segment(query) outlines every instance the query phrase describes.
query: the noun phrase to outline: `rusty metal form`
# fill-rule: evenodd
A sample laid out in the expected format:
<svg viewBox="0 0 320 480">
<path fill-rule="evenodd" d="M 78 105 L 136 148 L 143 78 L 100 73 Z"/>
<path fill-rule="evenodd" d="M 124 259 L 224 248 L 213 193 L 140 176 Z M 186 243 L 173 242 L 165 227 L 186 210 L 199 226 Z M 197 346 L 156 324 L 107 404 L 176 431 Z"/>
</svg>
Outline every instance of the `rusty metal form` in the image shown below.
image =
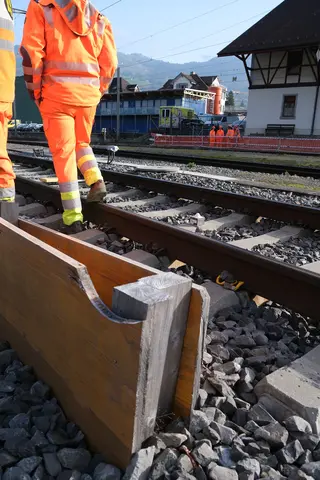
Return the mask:
<svg viewBox="0 0 320 480">
<path fill-rule="evenodd" d="M 86 219 L 98 225 L 107 225 L 115 228 L 118 233 L 138 242 L 145 244 L 153 242 L 166 249 L 168 256 L 172 259 L 176 258 L 186 263 L 202 270 L 215 277 L 224 270 L 231 272 L 236 278 L 245 282 L 245 287 L 258 294 L 284 305 L 289 308 L 315 319 L 320 319 L 319 313 L 318 302 L 320 287 L 320 276 L 302 269 L 271 260 L 254 253 L 195 234 L 188 232 L 184 230 L 103 204 L 89 204 L 83 199 L 84 214 Z M 19 177 L 16 182 L 17 190 L 25 194 L 29 194 L 40 201 L 53 203 L 57 208 L 61 208 L 61 204 L 59 190 L 38 182 Z"/>
<path fill-rule="evenodd" d="M 219 206 L 224 208 L 265 217 L 286 222 L 304 225 L 318 230 L 320 226 L 320 209 L 273 201 L 264 199 L 260 197 L 254 197 L 215 190 L 208 188 L 199 187 L 156 179 L 148 177 L 131 174 L 120 173 L 106 170 L 101 170 L 104 180 L 128 186 L 133 186 L 140 189 L 155 192 L 208 204 Z M 52 161 L 47 159 L 28 157 L 13 154 L 11 157 L 12 161 L 21 162 L 32 165 L 42 165 L 48 168 L 53 168 Z"/>
</svg>

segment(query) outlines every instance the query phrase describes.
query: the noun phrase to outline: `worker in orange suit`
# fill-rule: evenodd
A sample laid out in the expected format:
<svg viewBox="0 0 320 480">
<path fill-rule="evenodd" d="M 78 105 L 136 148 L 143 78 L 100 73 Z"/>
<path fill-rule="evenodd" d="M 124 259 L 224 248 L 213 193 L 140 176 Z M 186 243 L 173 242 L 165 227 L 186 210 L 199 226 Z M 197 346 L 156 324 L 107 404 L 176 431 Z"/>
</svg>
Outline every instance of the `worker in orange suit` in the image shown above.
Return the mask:
<svg viewBox="0 0 320 480">
<path fill-rule="evenodd" d="M 227 135 L 226 133 L 227 141 L 227 142 L 229 145 L 230 146 L 234 144 L 234 141 L 235 133 L 233 128 L 230 124 L 228 127 Z"/>
<path fill-rule="evenodd" d="M 87 198 L 88 202 L 98 202 L 103 200 L 106 195 L 106 188 L 96 160 L 89 143 L 97 105 L 102 95 L 106 92 L 115 72 L 117 61 L 116 49 L 110 22 L 87 0 L 31 0 L 28 7 L 20 51 L 23 58 L 23 66 L 26 85 L 30 95 L 39 107 L 43 120 L 44 129 L 53 158 L 54 165 L 59 184 L 63 208 L 64 233 L 76 233 L 82 230 L 83 220 L 77 173 L 77 166 L 83 175 L 87 185 L 91 187 Z"/>
<path fill-rule="evenodd" d="M 223 128 L 220 124 L 216 133 L 216 146 L 220 148 L 224 147 L 223 146 L 225 133 L 224 135 L 224 131 Z"/>
<path fill-rule="evenodd" d="M 15 196 L 15 177 L 12 165 L 8 155 L 7 148 L 8 122 L 12 116 L 12 103 L 14 99 L 15 75 L 14 33 L 13 18 L 11 0 L 0 0 L 0 202 L 11 202 L 14 206 Z"/>
<path fill-rule="evenodd" d="M 210 147 L 214 147 L 215 143 L 215 128 L 213 125 L 209 133 L 209 143 Z"/>
</svg>

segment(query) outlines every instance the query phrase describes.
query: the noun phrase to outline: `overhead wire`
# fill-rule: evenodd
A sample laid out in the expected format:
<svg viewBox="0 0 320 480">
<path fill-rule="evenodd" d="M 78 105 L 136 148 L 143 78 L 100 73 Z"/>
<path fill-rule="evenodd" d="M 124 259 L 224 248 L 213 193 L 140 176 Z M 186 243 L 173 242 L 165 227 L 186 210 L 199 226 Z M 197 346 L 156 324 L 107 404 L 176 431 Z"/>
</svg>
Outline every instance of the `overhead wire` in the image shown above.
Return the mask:
<svg viewBox="0 0 320 480">
<path fill-rule="evenodd" d="M 102 12 L 107 9 L 110 8 L 115 5 L 121 2 L 123 0 L 116 0 L 115 2 L 109 5 L 101 10 L 99 11 Z"/>
<path fill-rule="evenodd" d="M 189 45 L 191 43 L 198 42 L 196 41 L 202 40 L 221 33 L 231 28 L 233 28 L 237 26 L 260 16 L 266 14 L 270 11 L 268 10 L 243 20 L 234 24 L 229 26 L 210 34 L 201 37 L 195 38 L 192 42 L 188 42 L 172 48 L 169 51 L 175 50 L 182 47 Z"/>
<path fill-rule="evenodd" d="M 229 43 L 231 40 L 220 42 L 220 43 L 203 46 L 188 50 L 167 55 L 160 57 L 152 58 L 131 64 L 132 65 L 121 65 L 122 68 L 127 68 L 138 65 L 148 63 L 155 60 L 162 60 L 176 56 L 182 55 L 187 53 L 191 53 L 197 51 L 209 48 L 220 45 Z M 241 24 L 251 20 L 269 12 L 267 11 L 258 14 L 249 18 L 236 23 L 221 30 L 212 34 L 207 35 L 193 40 L 179 46 L 180 47 L 175 47 L 169 51 L 175 50 L 176 48 L 180 48 L 184 46 L 189 45 L 200 39 L 204 39 L 210 37 L 234 27 Z"/>
<path fill-rule="evenodd" d="M 232 1 L 226 4 L 211 9 L 198 15 L 182 21 L 174 25 L 165 28 L 155 32 L 154 33 L 138 39 L 132 42 L 132 41 L 120 46 L 119 49 L 126 47 L 128 45 L 133 45 L 142 41 L 144 41 L 171 30 L 185 24 L 203 17 L 218 10 L 222 9 L 228 6 L 236 3 L 240 1 L 241 0 L 232 0 Z"/>
</svg>

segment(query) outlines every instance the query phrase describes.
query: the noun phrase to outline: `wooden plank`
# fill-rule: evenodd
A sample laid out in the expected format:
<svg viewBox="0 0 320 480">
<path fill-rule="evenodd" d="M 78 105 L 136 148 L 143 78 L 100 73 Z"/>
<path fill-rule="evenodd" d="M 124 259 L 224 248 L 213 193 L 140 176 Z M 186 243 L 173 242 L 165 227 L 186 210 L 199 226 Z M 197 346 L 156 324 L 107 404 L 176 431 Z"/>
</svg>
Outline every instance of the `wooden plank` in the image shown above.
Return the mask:
<svg viewBox="0 0 320 480">
<path fill-rule="evenodd" d="M 150 398 L 148 406 L 141 408 L 141 392 L 147 391 L 150 379 L 159 384 L 163 376 L 163 368 L 155 369 L 153 360 L 148 364 L 156 344 L 161 351 L 166 348 L 156 327 L 164 316 L 169 326 L 174 320 L 172 301 L 186 282 L 177 282 L 175 274 L 170 296 L 155 285 L 151 277 L 142 284 L 121 287 L 131 289 L 131 300 L 130 319 L 120 318 L 105 306 L 99 297 L 84 265 L 15 227 L 0 218 L 0 321 L 1 335 L 10 342 L 25 362 L 33 365 L 38 375 L 52 387 L 69 418 L 80 425 L 94 448 L 104 453 L 110 461 L 124 468 L 129 460 L 134 448 L 139 448 L 154 423 L 159 400 L 156 395 Z M 120 312 L 121 308 L 118 296 L 114 304 Z"/>
<path fill-rule="evenodd" d="M 137 281 L 140 277 L 150 276 L 160 271 L 125 258 L 97 247 L 88 245 L 83 242 L 24 220 L 19 220 L 19 227 L 86 265 L 91 278 L 100 297 L 108 306 L 112 306 L 111 288 L 129 282 Z M 201 369 L 203 333 L 206 328 L 209 305 L 209 298 L 204 288 L 193 285 L 190 303 L 187 329 L 182 352 L 175 401 L 173 407 L 175 413 L 188 417 L 195 403 L 199 384 L 200 369 Z"/>
<path fill-rule="evenodd" d="M 179 376 L 176 389 L 174 411 L 178 415 L 188 418 L 192 409 L 195 407 L 200 384 L 201 367 L 204 348 L 204 343 L 207 327 L 210 303 L 210 299 L 208 294 L 204 288 L 199 286 L 193 285 L 186 333 L 184 339 Z"/>
<path fill-rule="evenodd" d="M 53 184 L 58 183 L 58 178 L 56 177 L 42 177 L 44 178 L 40 178 L 39 180 L 44 183 Z"/>
<path fill-rule="evenodd" d="M 159 273 L 159 271 L 131 260 L 122 258 L 118 255 L 95 246 L 90 245 L 73 237 L 67 236 L 39 225 L 23 220 L 19 220 L 19 227 L 25 231 L 85 265 L 93 283 L 100 297 L 107 306 L 111 307 L 112 303 L 112 293 L 114 287 L 127 283 L 131 283 L 136 281 L 143 277 L 153 275 Z"/>
</svg>

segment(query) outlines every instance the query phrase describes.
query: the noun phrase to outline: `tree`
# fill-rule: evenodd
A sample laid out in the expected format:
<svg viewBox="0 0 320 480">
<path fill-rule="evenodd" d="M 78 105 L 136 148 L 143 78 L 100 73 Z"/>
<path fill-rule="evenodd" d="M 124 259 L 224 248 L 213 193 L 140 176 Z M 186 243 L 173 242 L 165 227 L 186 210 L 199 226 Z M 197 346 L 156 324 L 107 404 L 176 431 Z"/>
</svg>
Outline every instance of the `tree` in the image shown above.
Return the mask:
<svg viewBox="0 0 320 480">
<path fill-rule="evenodd" d="M 230 106 L 233 107 L 235 106 L 235 102 L 234 95 L 233 91 L 229 91 L 231 92 L 228 92 L 226 100 L 226 106 Z"/>
</svg>

